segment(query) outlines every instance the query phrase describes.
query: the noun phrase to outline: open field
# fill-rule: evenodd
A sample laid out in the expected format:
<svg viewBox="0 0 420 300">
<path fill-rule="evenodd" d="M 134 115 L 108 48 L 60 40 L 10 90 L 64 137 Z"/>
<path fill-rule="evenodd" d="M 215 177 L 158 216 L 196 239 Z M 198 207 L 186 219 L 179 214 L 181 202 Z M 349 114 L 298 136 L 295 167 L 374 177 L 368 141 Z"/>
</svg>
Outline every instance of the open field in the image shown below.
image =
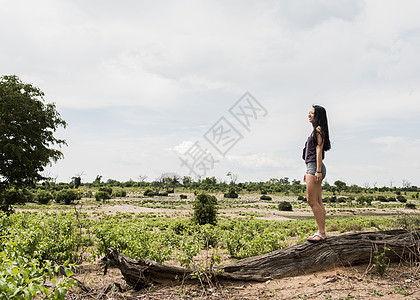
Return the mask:
<svg viewBox="0 0 420 300">
<path fill-rule="evenodd" d="M 297 196 L 271 195 L 272 200 L 260 200 L 260 194 L 241 194 L 235 199 L 224 198 L 222 194 L 214 194 L 218 201 L 218 222 L 216 226 L 194 224 L 190 221 L 193 210 L 194 194 L 185 192 L 162 196 L 146 197 L 133 188 L 123 197 L 98 202 L 93 198 L 83 198 L 72 205 L 56 204 L 43 205 L 31 203 L 15 207 L 17 213 L 11 216 L 11 223 L 28 231 L 21 234 L 29 240 L 35 236 L 32 246 L 36 248 L 36 240 L 43 240 L 44 249 L 39 250 L 40 255 L 48 255 L 58 262 L 69 260 L 75 265 L 74 276 L 92 289 L 90 293 L 71 287 L 66 299 L 82 299 L 97 298 L 102 291 L 102 299 L 193 299 L 197 298 L 214 299 L 269 299 L 386 299 L 391 297 L 397 299 L 418 299 L 420 295 L 418 264 L 414 262 L 387 266 L 383 277 L 376 273 L 374 260 L 370 265 L 349 267 L 345 266 L 333 270 L 261 283 L 225 282 L 194 284 L 181 283 L 174 286 L 152 286 L 140 291 L 131 291 L 122 278 L 119 270 L 111 268 L 105 276 L 98 260 L 105 255 L 107 247 L 113 247 L 134 258 L 149 258 L 165 264 L 206 268 L 218 265 L 223 265 L 240 258 L 258 255 L 305 241 L 316 229 L 310 208 L 305 201 L 297 200 Z M 402 228 L 412 221 L 418 225 L 418 210 L 407 208 L 406 203 L 373 201 L 370 205 L 360 203 L 345 196 L 341 203 L 337 201 L 325 203 L 327 211 L 327 228 L 329 236 L 352 232 L 377 230 L 376 226 L 382 229 Z M 280 211 L 277 206 L 282 200 L 292 203 L 293 211 Z M 409 193 L 407 202 L 419 207 L 420 200 L 410 198 Z M 180 194 L 186 195 L 188 199 L 181 199 Z M 103 289 L 112 286 L 106 294 Z M 51 236 L 52 227 L 55 231 L 55 236 Z M 35 227 L 35 233 L 29 229 Z M 60 243 L 67 244 L 58 247 Z"/>
</svg>

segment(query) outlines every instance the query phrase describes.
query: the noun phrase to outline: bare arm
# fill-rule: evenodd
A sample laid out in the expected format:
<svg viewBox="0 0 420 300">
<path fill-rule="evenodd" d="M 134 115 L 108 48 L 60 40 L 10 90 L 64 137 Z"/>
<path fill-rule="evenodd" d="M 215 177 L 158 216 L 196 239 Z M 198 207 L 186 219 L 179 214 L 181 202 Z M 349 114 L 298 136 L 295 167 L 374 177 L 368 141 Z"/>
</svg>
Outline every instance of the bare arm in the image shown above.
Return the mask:
<svg viewBox="0 0 420 300">
<path fill-rule="evenodd" d="M 322 169 L 322 162 L 323 144 L 323 140 L 321 136 L 321 128 L 318 126 L 316 129 L 316 130 L 318 134 L 316 135 L 317 139 L 316 152 L 316 160 L 317 166 L 316 171 L 321 171 Z M 316 181 L 322 181 L 322 173 L 315 172 L 317 173 L 315 173 Z"/>
</svg>

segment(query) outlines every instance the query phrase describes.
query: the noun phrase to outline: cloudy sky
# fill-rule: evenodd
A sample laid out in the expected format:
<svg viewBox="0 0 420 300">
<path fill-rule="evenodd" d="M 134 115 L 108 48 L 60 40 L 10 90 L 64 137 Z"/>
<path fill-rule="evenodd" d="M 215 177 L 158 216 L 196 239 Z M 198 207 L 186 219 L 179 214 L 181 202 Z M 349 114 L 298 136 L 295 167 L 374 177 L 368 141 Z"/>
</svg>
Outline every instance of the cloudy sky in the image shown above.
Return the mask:
<svg viewBox="0 0 420 300">
<path fill-rule="evenodd" d="M 48 169 L 49 175 L 58 176 L 58 181 L 68 182 L 75 174 L 82 174 L 83 181 L 93 181 L 97 175 L 123 181 L 145 175 L 148 180 L 154 180 L 163 173 L 172 172 L 182 175 L 214 176 L 220 180 L 228 180 L 227 172 L 238 174 L 238 181 L 265 181 L 271 178 L 301 179 L 305 169 L 301 154 L 304 143 L 312 128 L 306 119 L 312 104 L 324 105 L 328 113 L 332 150 L 326 153 L 327 181 L 342 180 L 349 184 L 376 186 L 402 186 L 403 180 L 420 187 L 420 17 L 420 2 L 401 0 L 346 0 L 170 1 L 98 0 L 38 1 L 0 0 L 2 16 L 0 20 L 0 69 L 2 75 L 14 74 L 44 91 L 46 102 L 55 102 L 58 110 L 68 123 L 67 129 L 57 131 L 57 136 L 67 140 L 68 146 L 63 149 L 65 158 Z"/>
</svg>

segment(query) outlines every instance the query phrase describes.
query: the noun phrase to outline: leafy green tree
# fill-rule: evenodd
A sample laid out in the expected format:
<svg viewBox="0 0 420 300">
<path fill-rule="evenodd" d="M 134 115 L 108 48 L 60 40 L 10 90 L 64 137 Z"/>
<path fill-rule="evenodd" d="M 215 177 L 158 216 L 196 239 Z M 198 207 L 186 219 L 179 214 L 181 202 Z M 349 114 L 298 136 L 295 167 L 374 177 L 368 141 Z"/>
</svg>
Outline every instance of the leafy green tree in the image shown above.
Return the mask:
<svg viewBox="0 0 420 300">
<path fill-rule="evenodd" d="M 217 200 L 215 196 L 203 193 L 196 196 L 196 199 L 194 203 L 194 215 L 193 220 L 198 224 L 202 225 L 206 224 L 210 224 L 215 225 L 217 221 Z"/>
<path fill-rule="evenodd" d="M 292 182 L 292 184 L 290 188 L 290 190 L 295 196 L 300 195 L 298 194 L 302 191 L 302 187 L 299 180 L 295 180 L 295 178 Z"/>
<path fill-rule="evenodd" d="M 102 175 L 97 175 L 94 181 L 92 182 L 93 186 L 100 186 L 101 184 Z"/>
<path fill-rule="evenodd" d="M 325 191 L 330 191 L 331 187 L 330 185 L 327 181 L 324 181 L 323 185 L 322 183 L 322 189 Z"/>
<path fill-rule="evenodd" d="M 347 186 L 345 182 L 338 180 L 334 182 L 335 187 L 336 186 L 338 194 L 341 195 L 341 191 L 343 191 Z"/>
<path fill-rule="evenodd" d="M 72 177 L 72 178 L 74 185 L 74 186 L 77 190 L 81 184 L 81 177 L 79 176 L 76 176 Z"/>
<path fill-rule="evenodd" d="M 4 201 L 7 190 L 13 187 L 20 188 L 32 185 L 38 181 L 47 179 L 41 174 L 49 163 L 55 162 L 63 156 L 61 151 L 53 146 L 61 146 L 66 144 L 64 140 L 58 139 L 53 135 L 59 127 L 65 127 L 66 123 L 60 116 L 56 109 L 55 104 L 45 103 L 44 94 L 40 89 L 30 84 L 23 83 L 16 75 L 0 77 L 0 210 L 9 211 L 11 203 Z"/>
</svg>

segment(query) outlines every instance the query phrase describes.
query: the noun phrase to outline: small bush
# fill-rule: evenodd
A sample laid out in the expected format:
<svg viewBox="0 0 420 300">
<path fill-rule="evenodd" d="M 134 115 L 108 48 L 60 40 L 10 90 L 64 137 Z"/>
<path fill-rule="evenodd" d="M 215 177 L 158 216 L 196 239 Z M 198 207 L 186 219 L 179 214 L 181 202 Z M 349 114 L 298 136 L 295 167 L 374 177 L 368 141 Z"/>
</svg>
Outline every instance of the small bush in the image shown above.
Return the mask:
<svg viewBox="0 0 420 300">
<path fill-rule="evenodd" d="M 305 198 L 301 195 L 300 194 L 297 198 L 297 200 L 303 201 Z"/>
<path fill-rule="evenodd" d="M 406 203 L 405 207 L 408 209 L 416 209 L 416 205 L 413 203 Z"/>
<path fill-rule="evenodd" d="M 330 197 L 325 197 L 323 200 L 323 202 L 334 203 L 338 202 L 337 201 L 337 197 L 336 196 L 332 196 Z"/>
<path fill-rule="evenodd" d="M 399 194 L 396 198 L 399 202 L 404 203 L 408 202 L 407 201 L 407 200 L 404 196 L 400 195 Z"/>
<path fill-rule="evenodd" d="M 111 198 L 110 194 L 106 193 L 108 192 L 103 191 L 99 191 L 95 193 L 94 196 L 97 202 L 98 201 L 102 200 L 104 201 Z"/>
<path fill-rule="evenodd" d="M 189 228 L 190 230 L 192 226 L 191 220 L 177 220 L 171 224 L 170 228 L 178 235 L 182 235 L 189 234 Z"/>
<path fill-rule="evenodd" d="M 271 197 L 267 195 L 262 195 L 260 198 L 260 200 L 269 200 L 267 201 L 272 200 L 272 197 Z"/>
<path fill-rule="evenodd" d="M 388 198 L 388 202 L 396 202 L 396 198 L 391 196 L 391 197 Z"/>
<path fill-rule="evenodd" d="M 103 186 L 105 187 L 101 187 L 100 186 L 99 191 L 103 191 L 109 194 L 110 197 L 112 194 L 112 188 L 107 186 Z"/>
<path fill-rule="evenodd" d="M 116 191 L 115 190 L 112 194 L 112 198 L 113 197 L 117 198 L 116 197 L 122 198 L 120 197 L 126 197 L 127 194 L 125 190 L 121 189 Z"/>
<path fill-rule="evenodd" d="M 386 247 L 385 246 L 382 253 L 381 253 L 378 251 L 374 251 L 374 258 L 375 262 L 374 265 L 377 273 L 381 276 L 383 276 L 389 264 L 389 259 L 386 255 L 386 251 L 389 251 L 390 249 Z"/>
<path fill-rule="evenodd" d="M 362 205 L 365 203 L 366 199 L 366 197 L 364 196 L 358 196 L 356 200 L 357 204 Z"/>
<path fill-rule="evenodd" d="M 168 196 L 168 192 L 165 191 L 165 192 L 158 193 L 157 196 L 161 196 L 165 197 Z"/>
<path fill-rule="evenodd" d="M 215 225 L 217 221 L 217 200 L 215 196 L 202 193 L 196 197 L 193 208 L 194 210 L 194 214 L 193 218 L 194 222 L 200 225 L 209 224 Z"/>
<path fill-rule="evenodd" d="M 144 196 L 148 197 L 152 197 L 157 195 L 157 194 L 156 192 L 151 190 L 152 189 L 146 189 L 143 194 Z"/>
<path fill-rule="evenodd" d="M 174 189 L 169 189 L 168 188 L 167 193 L 170 194 L 174 193 Z"/>
<path fill-rule="evenodd" d="M 267 193 L 267 191 L 265 190 L 261 190 L 261 194 L 264 195 L 268 194 Z"/>
<path fill-rule="evenodd" d="M 281 211 L 292 211 L 292 204 L 290 202 L 284 201 L 280 201 L 278 205 L 278 209 Z"/>
<path fill-rule="evenodd" d="M 382 195 L 378 195 L 376 198 L 377 201 L 384 202 L 389 202 L 389 201 L 386 197 Z"/>
<path fill-rule="evenodd" d="M 78 200 L 81 198 L 77 190 L 69 189 L 59 190 L 55 195 L 55 201 L 58 203 L 63 202 L 67 205 L 71 204 L 73 201 Z"/>
<path fill-rule="evenodd" d="M 337 199 L 337 203 L 345 203 L 347 200 L 348 199 L 344 197 L 340 197 L 338 198 Z"/>
<path fill-rule="evenodd" d="M 18 189 L 14 187 L 1 191 L 3 190 L 0 187 L 0 211 L 4 211 L 11 212 L 13 211 L 9 204 L 23 204 L 26 202 L 30 202 L 34 201 L 34 194 L 30 191 L 26 189 Z M 4 208 L 7 207 L 7 209 Z"/>
<path fill-rule="evenodd" d="M 52 194 L 50 192 L 43 190 L 39 190 L 35 195 L 34 200 L 40 204 L 48 204 L 53 198 Z"/>
<path fill-rule="evenodd" d="M 224 197 L 227 198 L 238 198 L 238 194 L 236 193 L 235 188 L 231 187 L 229 190 L 229 192 L 224 194 Z"/>
<path fill-rule="evenodd" d="M 187 199 L 188 198 L 187 195 L 181 194 L 180 197 L 180 199 Z"/>
</svg>

